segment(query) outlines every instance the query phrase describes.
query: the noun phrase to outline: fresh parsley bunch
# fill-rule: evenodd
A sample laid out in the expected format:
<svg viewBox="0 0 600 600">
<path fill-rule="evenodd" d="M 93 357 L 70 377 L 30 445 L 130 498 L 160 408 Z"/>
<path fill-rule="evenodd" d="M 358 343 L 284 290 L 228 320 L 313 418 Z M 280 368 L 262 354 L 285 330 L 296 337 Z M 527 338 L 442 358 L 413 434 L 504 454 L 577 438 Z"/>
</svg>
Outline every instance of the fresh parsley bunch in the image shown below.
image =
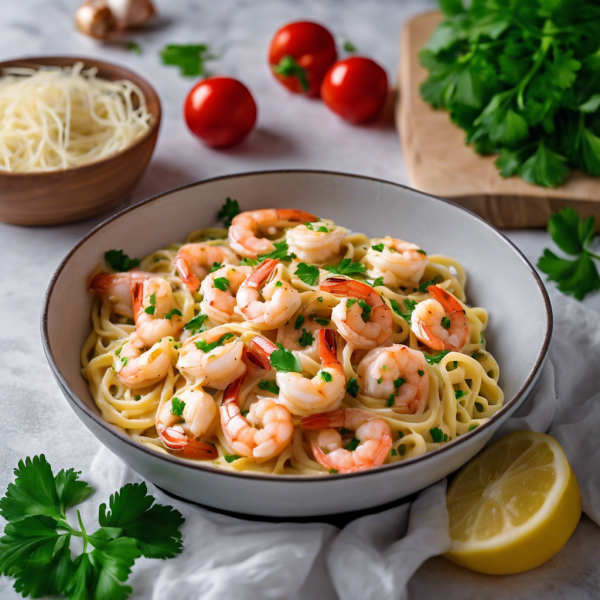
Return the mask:
<svg viewBox="0 0 600 600">
<path fill-rule="evenodd" d="M 573 295 L 576 299 L 581 300 L 590 292 L 600 289 L 600 279 L 594 259 L 600 260 L 600 255 L 594 253 L 589 249 L 594 238 L 594 220 L 592 216 L 582 220 L 572 208 L 566 208 L 550 217 L 547 230 L 558 247 L 568 255 L 576 257 L 572 259 L 561 258 L 546 248 L 537 265 L 540 270 L 548 275 L 548 279 L 556 282 L 559 290 L 563 293 Z"/>
<path fill-rule="evenodd" d="M 600 4 L 595 0 L 472 0 L 466 9 L 461 0 L 439 0 L 445 17 L 420 53 L 421 63 L 430 73 L 420 90 L 423 99 L 436 108 L 447 108 L 452 120 L 466 131 L 466 140 L 479 154 L 501 154 L 495 163 L 503 177 L 518 175 L 528 182 L 552 188 L 563 182 L 570 166 L 600 177 Z"/>
<path fill-rule="evenodd" d="M 87 531 L 77 510 L 79 528 L 73 527 L 66 519 L 66 509 L 85 500 L 93 490 L 86 482 L 79 480 L 80 473 L 73 470 L 62 470 L 55 476 L 43 454 L 19 462 L 14 483 L 9 484 L 6 494 L 0 501 L 0 513 L 8 522 L 0 539 L 0 573 L 15 578 L 14 589 L 25 597 L 38 597 L 43 595 L 62 594 L 72 600 L 124 600 L 133 590 L 125 584 L 135 560 L 141 556 L 152 558 L 170 558 L 182 551 L 181 534 L 178 529 L 184 520 L 181 514 L 171 507 L 153 504 L 154 498 L 147 494 L 146 483 L 126 485 L 110 497 L 108 508 L 105 503 L 99 506 L 99 528 L 92 533 Z M 83 538 L 83 552 L 73 560 L 70 547 L 72 537 Z"/>
</svg>

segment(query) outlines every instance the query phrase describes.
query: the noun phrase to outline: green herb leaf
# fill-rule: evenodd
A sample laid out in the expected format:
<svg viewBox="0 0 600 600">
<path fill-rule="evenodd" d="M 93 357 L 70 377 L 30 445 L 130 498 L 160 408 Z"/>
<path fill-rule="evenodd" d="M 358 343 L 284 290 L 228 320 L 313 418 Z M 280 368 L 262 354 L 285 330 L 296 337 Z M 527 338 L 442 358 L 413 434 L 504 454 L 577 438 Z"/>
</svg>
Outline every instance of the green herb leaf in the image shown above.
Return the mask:
<svg viewBox="0 0 600 600">
<path fill-rule="evenodd" d="M 222 291 L 226 291 L 229 287 L 230 283 L 228 279 L 225 277 L 218 277 L 220 278 L 215 278 L 213 283 L 216 288 Z"/>
<path fill-rule="evenodd" d="M 388 399 L 387 401 L 387 405 L 388 407 L 392 407 L 394 405 L 395 401 L 395 395 L 393 394 L 391 394 Z"/>
<path fill-rule="evenodd" d="M 278 65 L 272 65 L 273 72 L 278 75 L 285 77 L 296 77 L 303 92 L 308 92 L 310 88 L 307 71 L 302 67 L 298 63 L 291 55 L 285 55 L 281 60 Z"/>
<path fill-rule="evenodd" d="M 451 327 L 451 322 L 449 318 L 447 317 L 443 317 L 441 321 L 441 326 L 445 329 L 449 329 L 450 325 Z"/>
<path fill-rule="evenodd" d="M 407 381 L 403 378 L 400 377 L 395 380 L 394 381 L 394 387 L 397 389 L 401 387 Z"/>
<path fill-rule="evenodd" d="M 313 343 L 315 339 L 307 330 L 303 328 L 301 337 L 298 340 L 298 344 L 303 347 L 311 346 Z"/>
<path fill-rule="evenodd" d="M 270 363 L 272 367 L 281 372 L 293 372 L 302 373 L 302 368 L 299 359 L 290 351 L 286 349 L 280 344 L 277 344 L 278 349 L 273 352 L 270 357 Z"/>
<path fill-rule="evenodd" d="M 210 274 L 214 272 L 223 266 L 222 263 L 216 262 L 214 262 L 210 270 Z"/>
<path fill-rule="evenodd" d="M 324 327 L 326 327 L 330 322 L 330 320 L 325 318 L 316 318 L 315 316 L 314 321 Z"/>
<path fill-rule="evenodd" d="M 332 468 L 329 469 L 329 474 L 337 474 L 339 473 L 338 469 Z"/>
<path fill-rule="evenodd" d="M 142 48 L 139 43 L 138 43 L 134 41 L 130 41 L 125 43 L 125 46 L 127 50 L 133 53 L 140 55 L 142 55 Z"/>
<path fill-rule="evenodd" d="M 375 287 L 383 286 L 384 284 L 384 280 L 383 276 L 380 276 L 373 281 L 372 286 Z"/>
<path fill-rule="evenodd" d="M 394 448 L 392 448 L 391 451 L 391 456 L 398 456 L 398 451 Z"/>
<path fill-rule="evenodd" d="M 351 452 L 355 451 L 358 446 L 359 446 L 360 442 L 360 440 L 356 438 L 354 438 L 346 445 L 345 449 Z"/>
<path fill-rule="evenodd" d="M 180 310 L 175 308 L 165 314 L 164 318 L 166 319 L 170 319 L 174 316 L 176 315 L 179 316 L 183 316 Z"/>
<path fill-rule="evenodd" d="M 457 400 L 461 398 L 465 395 L 465 392 L 461 390 L 455 390 L 455 397 Z"/>
<path fill-rule="evenodd" d="M 236 460 L 243 458 L 242 457 L 238 455 L 227 455 L 223 457 L 225 459 L 227 463 L 231 463 L 235 461 Z"/>
<path fill-rule="evenodd" d="M 106 261 L 115 272 L 125 272 L 140 265 L 140 259 L 132 259 L 127 255 L 123 253 L 123 250 L 108 250 L 104 256 Z"/>
<path fill-rule="evenodd" d="M 444 432 L 439 428 L 437 426 L 436 428 L 430 429 L 430 434 L 434 443 L 439 443 L 443 441 Z"/>
<path fill-rule="evenodd" d="M 257 260 L 244 257 L 240 261 L 240 265 L 243 266 L 255 266 L 260 262 Z"/>
<path fill-rule="evenodd" d="M 183 418 L 183 412 L 185 408 L 186 404 L 185 402 L 176 397 L 175 396 L 172 400 L 171 413 L 178 417 Z"/>
<path fill-rule="evenodd" d="M 144 309 L 144 311 L 145 313 L 153 316 L 155 313 L 156 307 L 154 306 L 149 306 Z"/>
<path fill-rule="evenodd" d="M 169 44 L 163 48 L 160 54 L 163 64 L 175 66 L 179 67 L 181 75 L 185 77 L 192 77 L 203 76 L 205 73 L 204 67 L 205 61 L 217 58 L 210 52 L 207 44 Z"/>
<path fill-rule="evenodd" d="M 296 330 L 300 329 L 305 320 L 305 316 L 300 314 L 301 315 L 298 315 L 295 322 L 294 327 Z"/>
<path fill-rule="evenodd" d="M 420 283 L 418 287 L 418 291 L 423 293 L 427 293 L 427 288 L 438 283 L 438 282 L 443 281 L 443 277 L 440 275 L 436 275 L 433 279 Z"/>
<path fill-rule="evenodd" d="M 422 377 L 424 375 L 424 371 L 422 370 L 418 370 L 419 377 L 420 376 Z"/>
<path fill-rule="evenodd" d="M 295 273 L 302 281 L 308 285 L 314 286 L 318 283 L 319 279 L 319 269 L 315 266 L 304 263 L 299 263 L 295 272 Z"/>
<path fill-rule="evenodd" d="M 332 380 L 332 376 L 329 372 L 325 371 L 321 371 L 321 373 L 320 374 L 322 379 L 326 382 L 331 382 Z"/>
<path fill-rule="evenodd" d="M 208 317 L 205 314 L 199 313 L 184 326 L 184 329 L 190 331 L 193 335 L 200 332 L 204 331 L 205 329 L 204 323 Z"/>
<path fill-rule="evenodd" d="M 347 384 L 346 390 L 352 397 L 356 398 L 356 396 L 360 390 L 358 383 L 356 378 L 350 378 Z"/>
<path fill-rule="evenodd" d="M 384 245 L 383 243 L 378 243 L 380 244 L 373 245 L 370 247 L 374 250 L 381 252 L 383 251 L 385 246 Z"/>
<path fill-rule="evenodd" d="M 318 226 L 315 230 L 315 226 L 312 223 L 308 222 L 305 225 L 309 230 L 319 232 L 328 233 L 329 229 L 325 226 Z"/>
<path fill-rule="evenodd" d="M 472 431 L 473 430 L 479 426 L 479 424 L 474 424 L 470 426 L 468 431 Z"/>
<path fill-rule="evenodd" d="M 225 203 L 217 213 L 217 220 L 222 221 L 224 226 L 227 227 L 231 226 L 232 220 L 236 216 L 241 212 L 238 200 L 227 197 Z"/>
<path fill-rule="evenodd" d="M 258 384 L 258 388 L 262 390 L 270 392 L 274 394 L 279 394 L 280 390 L 276 382 L 271 380 L 261 380 Z"/>
<path fill-rule="evenodd" d="M 271 259 L 279 259 L 283 262 L 290 262 L 296 255 L 288 255 L 288 245 L 286 241 L 281 242 L 275 242 L 274 244 L 275 250 L 267 254 L 259 255 L 260 261 L 270 258 Z"/>
<path fill-rule="evenodd" d="M 195 342 L 196 348 L 206 353 L 210 352 L 216 348 L 222 346 L 226 340 L 230 339 L 236 336 L 232 333 L 225 333 L 219 337 L 219 339 L 211 343 L 204 340 L 200 340 Z"/>
<path fill-rule="evenodd" d="M 367 322 L 369 320 L 372 309 L 372 308 L 367 302 L 362 299 L 358 299 L 358 303 L 362 311 L 361 318 L 362 316 L 363 321 Z"/>
<path fill-rule="evenodd" d="M 332 273 L 350 276 L 354 274 L 362 274 L 366 272 L 366 266 L 357 262 L 352 262 L 352 260 L 348 258 L 344 258 L 338 265 L 334 266 L 326 266 L 325 269 Z"/>
<path fill-rule="evenodd" d="M 432 355 L 425 353 L 424 354 L 426 361 L 430 364 L 436 364 L 440 362 L 450 351 L 451 350 L 445 350 L 440 352 L 436 355 Z"/>
</svg>

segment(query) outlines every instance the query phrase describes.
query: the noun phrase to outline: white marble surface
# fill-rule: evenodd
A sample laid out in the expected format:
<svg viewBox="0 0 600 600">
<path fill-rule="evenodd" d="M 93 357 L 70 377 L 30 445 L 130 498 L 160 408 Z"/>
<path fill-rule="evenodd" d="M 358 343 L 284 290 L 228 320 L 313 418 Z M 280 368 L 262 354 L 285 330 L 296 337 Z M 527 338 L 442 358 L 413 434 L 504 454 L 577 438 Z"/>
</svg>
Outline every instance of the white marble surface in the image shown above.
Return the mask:
<svg viewBox="0 0 600 600">
<path fill-rule="evenodd" d="M 69 54 L 95 57 L 124 64 L 148 78 L 155 86 L 163 102 L 164 121 L 152 164 L 130 201 L 134 202 L 177 185 L 226 173 L 281 168 L 319 168 L 365 174 L 407 184 L 398 137 L 392 125 L 381 122 L 361 127 L 349 126 L 330 113 L 321 102 L 291 95 L 274 81 L 265 63 L 269 38 L 282 23 L 298 19 L 318 19 L 383 64 L 394 82 L 400 25 L 408 16 L 433 7 L 431 0 L 285 0 L 158 0 L 161 18 L 150 31 L 132 36 L 145 50 L 141 57 L 117 47 L 102 47 L 73 30 L 72 17 L 79 0 L 1 0 L 0 5 L 0 60 L 34 55 Z M 4 256 L 0 264 L 0 432 L 0 492 L 4 492 L 19 458 L 45 452 L 54 468 L 75 467 L 88 475 L 91 459 L 100 446 L 69 409 L 51 375 L 44 358 L 39 335 L 39 316 L 47 283 L 62 257 L 82 235 L 105 217 L 63 227 L 31 229 L 0 225 L 0 247 Z M 480 598 L 481 585 L 489 585 L 493 598 L 599 598 L 597 571 L 600 529 L 585 517 L 565 549 L 556 558 L 537 570 L 507 579 L 478 576 L 438 558 L 425 562 L 409 586 L 409 597 L 432 598 Z M 251 88 L 259 107 L 258 126 L 249 138 L 234 149 L 215 151 L 205 148 L 189 134 L 181 117 L 181 104 L 195 80 L 183 79 L 175 68 L 161 66 L 157 53 L 165 43 L 207 42 L 224 50 L 221 58 L 209 64 L 210 73 L 237 76 Z M 535 262 L 544 247 L 551 243 L 545 232 L 510 232 L 509 237 Z M 0 599 L 16 598 L 8 578 L 0 578 Z M 585 303 L 600 311 L 600 295 L 587 299 Z M 150 597 L 140 592 L 134 598 Z"/>
</svg>

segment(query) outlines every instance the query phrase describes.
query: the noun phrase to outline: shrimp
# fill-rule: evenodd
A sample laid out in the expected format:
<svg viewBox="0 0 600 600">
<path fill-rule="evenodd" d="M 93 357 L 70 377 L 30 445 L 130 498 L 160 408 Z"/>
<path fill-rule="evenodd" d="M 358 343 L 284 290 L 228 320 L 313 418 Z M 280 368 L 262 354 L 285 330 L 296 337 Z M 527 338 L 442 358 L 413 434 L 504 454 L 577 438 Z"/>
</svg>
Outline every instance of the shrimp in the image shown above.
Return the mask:
<svg viewBox="0 0 600 600">
<path fill-rule="evenodd" d="M 178 334 L 185 324 L 185 320 L 181 317 L 181 312 L 176 309 L 179 314 L 173 312 L 175 308 L 175 302 L 170 284 L 161 277 L 152 277 L 147 279 L 142 283 L 136 283 L 133 289 L 133 305 L 136 330 L 132 337 L 135 344 L 141 347 L 148 347 L 165 337 L 172 337 Z"/>
<path fill-rule="evenodd" d="M 329 228 L 328 223 L 317 221 L 318 222 L 302 224 L 290 229 L 286 233 L 286 238 L 290 251 L 294 252 L 298 257 L 301 260 L 311 264 L 323 264 L 333 259 L 339 255 L 341 242 L 347 233 L 347 229 L 337 226 Z"/>
<path fill-rule="evenodd" d="M 334 328 L 334 324 L 330 323 L 324 326 L 320 324 L 312 318 L 302 315 L 302 320 L 292 318 L 289 323 L 278 329 L 277 342 L 282 344 L 286 349 L 303 354 L 314 360 L 319 360 L 318 345 L 318 330 L 325 328 Z"/>
<path fill-rule="evenodd" d="M 229 231 L 229 240 L 231 248 L 239 254 L 245 257 L 255 259 L 260 255 L 272 252 L 275 248 L 274 244 L 269 239 L 256 237 L 259 232 L 275 234 L 276 230 L 290 222 L 307 222 L 318 221 L 317 217 L 309 213 L 295 209 L 264 209 L 254 211 L 242 212 L 233 218 Z"/>
<path fill-rule="evenodd" d="M 237 305 L 236 312 L 240 313 L 246 320 L 265 329 L 275 329 L 290 319 L 300 306 L 302 302 L 299 293 L 290 283 L 279 280 L 274 280 L 266 284 L 260 292 L 262 286 L 271 275 L 277 266 L 279 259 L 267 259 L 255 267 L 251 275 L 242 283 L 237 294 Z"/>
<path fill-rule="evenodd" d="M 413 350 L 399 343 L 386 348 L 377 348 L 368 352 L 359 363 L 357 371 L 360 386 L 364 394 L 376 398 L 392 400 L 394 412 L 414 414 L 423 412 L 429 393 L 429 378 L 427 371 L 425 358 L 422 352 Z"/>
<path fill-rule="evenodd" d="M 418 339 L 431 348 L 437 350 L 443 350 L 460 351 L 468 341 L 470 334 L 470 327 L 464 308 L 455 297 L 445 290 L 436 285 L 432 285 L 426 289 L 433 298 L 418 303 L 412 314 L 411 323 L 412 330 Z"/>
<path fill-rule="evenodd" d="M 372 287 L 364 283 L 340 277 L 331 277 L 320 283 L 320 289 L 335 295 L 343 296 L 339 304 L 333 309 L 331 317 L 339 332 L 345 340 L 357 349 L 370 349 L 387 344 L 392 334 L 392 316 L 389 308 L 378 293 L 374 291 Z"/>
<path fill-rule="evenodd" d="M 293 415 L 305 416 L 314 413 L 337 409 L 345 395 L 346 387 L 346 378 L 342 367 L 337 358 L 337 347 L 334 329 L 321 329 L 318 336 L 319 342 L 319 353 L 322 369 L 311 379 L 305 378 L 301 373 L 278 371 L 276 375 L 276 381 L 280 390 L 278 402 L 286 406 Z M 251 343 L 251 348 L 260 354 L 269 355 L 278 348 L 267 339 L 256 336 Z"/>
<path fill-rule="evenodd" d="M 236 304 L 236 296 L 241 285 L 252 272 L 252 266 L 225 266 L 210 274 L 203 280 L 200 290 L 204 298 L 200 305 L 201 311 L 216 323 L 223 324 L 242 320 L 234 312 Z"/>
<path fill-rule="evenodd" d="M 241 456 L 267 460 L 280 454 L 288 446 L 292 439 L 294 430 L 293 418 L 288 410 L 271 399 L 263 398 L 252 404 L 247 419 L 242 416 L 238 400 L 240 389 L 245 376 L 242 376 L 228 386 L 224 393 L 223 400 L 220 409 L 222 431 L 232 450 Z"/>
<path fill-rule="evenodd" d="M 428 262 L 427 256 L 417 245 L 387 236 L 386 237 L 373 239 L 365 258 L 367 265 L 371 268 L 366 272 L 372 279 L 383 275 L 385 284 L 401 282 L 407 282 L 418 283 L 422 277 Z M 396 282 L 390 282 L 387 273 L 392 273 L 396 278 Z M 376 249 L 382 246 L 381 250 Z"/>
<path fill-rule="evenodd" d="M 200 459 L 213 459 L 219 456 L 215 446 L 197 441 L 199 437 L 209 432 L 218 414 L 218 410 L 214 399 L 200 388 L 187 390 L 163 404 L 157 415 L 156 428 L 162 442 L 169 450 L 181 450 L 184 457 Z"/>
<path fill-rule="evenodd" d="M 204 243 L 191 243 L 183 246 L 178 250 L 174 260 L 174 265 L 181 278 L 188 288 L 192 293 L 196 292 L 200 286 L 201 281 L 209 274 L 211 269 L 215 264 L 219 265 L 223 263 L 234 265 L 238 265 L 239 261 L 236 255 L 229 248 L 222 246 L 217 246 Z"/>
<path fill-rule="evenodd" d="M 110 303 L 115 313 L 126 317 L 132 319 L 134 315 L 133 311 L 132 288 L 137 283 L 143 283 L 147 278 L 154 277 L 152 273 L 134 270 L 125 272 L 113 273 L 100 273 L 93 277 L 89 286 L 90 291 L 101 294 L 104 301 Z"/>
<path fill-rule="evenodd" d="M 382 465 L 391 450 L 392 438 L 390 428 L 384 419 L 375 416 L 371 413 L 360 409 L 347 408 L 307 417 L 301 420 L 300 424 L 302 428 L 310 432 L 308 437 L 315 458 L 320 464 L 329 469 L 334 469 L 340 473 L 349 473 L 373 468 Z M 353 450 L 343 448 L 341 435 L 337 428 L 344 428 L 355 432 L 355 437 L 361 443 Z"/>
<path fill-rule="evenodd" d="M 182 346 L 177 364 L 177 369 L 196 384 L 218 389 L 224 389 L 231 383 L 246 373 L 246 365 L 242 360 L 245 347 L 244 342 L 236 340 L 227 343 L 228 339 L 236 337 L 231 333 L 223 333 L 223 328 L 215 328 L 192 337 Z M 216 343 L 215 347 L 207 351 L 201 347 Z"/>
<path fill-rule="evenodd" d="M 127 387 L 133 389 L 145 387 L 155 384 L 162 380 L 167 374 L 177 354 L 167 338 L 153 345 L 150 349 L 143 353 L 133 342 L 129 341 L 117 351 L 114 366 L 118 379 Z"/>
</svg>

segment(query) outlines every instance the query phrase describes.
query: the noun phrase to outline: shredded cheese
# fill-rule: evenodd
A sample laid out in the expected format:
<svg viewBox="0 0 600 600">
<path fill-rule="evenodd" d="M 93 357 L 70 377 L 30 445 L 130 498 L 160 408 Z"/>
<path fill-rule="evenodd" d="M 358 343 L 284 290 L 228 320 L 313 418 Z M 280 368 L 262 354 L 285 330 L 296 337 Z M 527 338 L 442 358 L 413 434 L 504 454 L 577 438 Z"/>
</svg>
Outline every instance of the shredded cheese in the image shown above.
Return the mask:
<svg viewBox="0 0 600 600">
<path fill-rule="evenodd" d="M 147 110 L 144 96 L 140 89 L 130 81 L 107 81 L 96 76 L 97 69 L 83 70 L 83 63 L 76 63 L 73 67 L 29 69 L 21 68 L 5 68 L 0 79 L 0 171 L 23 172 L 60 170 L 78 166 L 107 157 L 128 147 L 149 129 L 152 117 Z"/>
</svg>

